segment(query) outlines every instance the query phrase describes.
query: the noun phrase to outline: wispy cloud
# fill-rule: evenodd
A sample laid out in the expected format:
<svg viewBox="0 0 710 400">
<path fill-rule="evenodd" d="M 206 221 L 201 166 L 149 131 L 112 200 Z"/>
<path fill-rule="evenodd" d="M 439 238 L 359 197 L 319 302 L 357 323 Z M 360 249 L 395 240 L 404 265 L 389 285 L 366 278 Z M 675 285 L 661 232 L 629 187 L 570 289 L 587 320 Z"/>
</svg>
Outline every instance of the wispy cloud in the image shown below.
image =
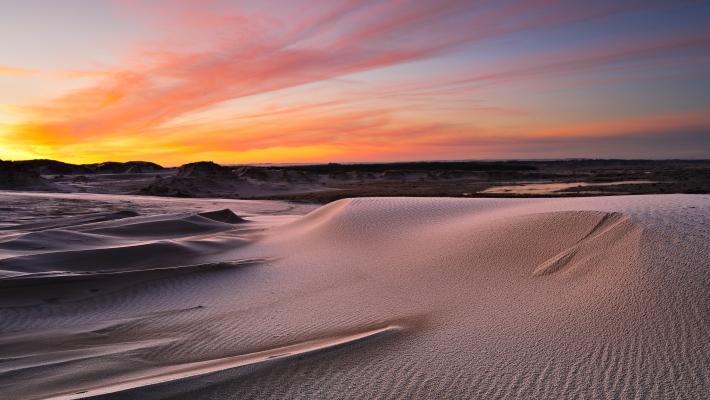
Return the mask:
<svg viewBox="0 0 710 400">
<path fill-rule="evenodd" d="M 230 101 L 318 82 L 328 82 L 347 75 L 442 56 L 471 43 L 522 32 L 578 23 L 643 9 L 667 6 L 668 2 L 654 0 L 613 2 L 530 0 L 513 1 L 463 0 L 406 0 L 386 2 L 363 0 L 300 2 L 264 2 L 235 5 L 218 2 L 182 0 L 176 3 L 121 1 L 120 8 L 135 17 L 146 18 L 166 33 L 165 38 L 135 44 L 135 53 L 125 55 L 124 64 L 102 71 L 66 71 L 70 75 L 96 78 L 96 83 L 53 100 L 27 107 L 29 121 L 11 130 L 14 142 L 74 150 L 85 142 L 110 144 L 107 148 L 133 145 L 138 142 L 176 152 L 255 151 L 287 146 L 346 146 L 371 151 L 384 148 L 379 142 L 407 142 L 412 148 L 434 139 L 477 134 L 471 123 L 464 127 L 450 122 L 415 118 L 401 120 L 396 111 L 380 105 L 333 110 L 352 100 L 345 95 L 334 99 L 304 99 L 301 104 L 275 109 L 252 109 L 206 125 L 174 122 Z M 691 32 L 668 38 L 623 41 L 597 47 L 528 56 L 491 70 L 460 77 L 444 77 L 428 83 L 415 82 L 408 87 L 347 92 L 349 96 L 364 98 L 368 93 L 383 96 L 450 96 L 482 86 L 563 74 L 686 49 L 703 49 L 710 46 L 710 35 Z M 500 113 L 503 107 L 484 105 L 476 109 L 480 112 Z M 0 75 L 21 75 L 23 71 L 0 67 Z"/>
<path fill-rule="evenodd" d="M 553 2 L 537 0 L 492 4 L 475 13 L 480 2 L 450 1 L 389 2 L 347 1 L 330 12 L 315 17 L 309 25 L 298 24 L 253 37 L 246 37 L 247 33 L 267 30 L 262 22 L 267 18 L 259 15 L 240 14 L 240 10 L 212 10 L 195 6 L 195 2 L 183 2 L 187 8 L 171 22 L 187 29 L 201 28 L 209 31 L 202 35 L 220 38 L 216 47 L 188 53 L 158 49 L 146 54 L 139 65 L 124 66 L 95 86 L 73 93 L 37 108 L 40 115 L 57 122 L 51 126 L 55 132 L 78 138 L 123 130 L 143 130 L 156 126 L 184 113 L 205 108 L 223 101 L 372 69 L 434 56 L 460 43 L 521 30 L 574 21 L 628 10 L 629 5 L 582 6 L 578 4 L 550 7 Z M 319 38 L 317 42 L 308 39 Z"/>
<path fill-rule="evenodd" d="M 0 77 L 5 76 L 27 76 L 35 74 L 35 71 L 28 69 L 8 66 L 0 65 Z"/>
</svg>

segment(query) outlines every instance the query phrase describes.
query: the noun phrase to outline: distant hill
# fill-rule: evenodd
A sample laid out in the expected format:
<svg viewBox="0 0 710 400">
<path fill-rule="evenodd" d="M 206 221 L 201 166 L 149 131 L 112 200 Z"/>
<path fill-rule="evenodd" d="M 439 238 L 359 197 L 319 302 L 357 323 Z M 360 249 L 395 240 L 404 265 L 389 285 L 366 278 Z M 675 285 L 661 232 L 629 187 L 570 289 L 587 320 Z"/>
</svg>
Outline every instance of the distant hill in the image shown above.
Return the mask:
<svg viewBox="0 0 710 400">
<path fill-rule="evenodd" d="M 671 193 L 710 193 L 710 160 L 626 160 L 571 159 L 567 160 L 481 161 L 436 161 L 380 163 L 339 163 L 300 165 L 222 165 L 209 161 L 192 162 L 176 168 L 164 168 L 156 163 L 140 161 L 74 164 L 51 160 L 6 161 L 0 169 L 0 190 L 47 191 L 81 193 L 136 194 L 178 197 L 248 198 L 308 201 L 324 203 L 342 198 L 390 196 L 465 197 L 508 197 L 617 195 Z M 544 193 L 524 193 L 510 185 L 563 184 L 558 191 Z"/>
<path fill-rule="evenodd" d="M 42 175 L 72 175 L 122 173 L 143 173 L 159 171 L 165 169 L 158 164 L 152 162 L 142 161 L 114 162 L 108 162 L 88 164 L 72 164 L 59 161 L 44 159 L 36 159 L 34 160 L 13 161 L 11 162 Z"/>
<path fill-rule="evenodd" d="M 73 164 L 47 159 L 36 159 L 34 160 L 13 161 L 14 164 L 35 172 L 42 175 L 60 175 L 81 174 L 90 173 L 90 170 L 86 166 L 82 165 Z"/>
<path fill-rule="evenodd" d="M 164 169 L 163 167 L 156 163 L 144 161 L 129 161 L 127 162 L 106 162 L 95 164 L 88 164 L 84 166 L 90 169 L 94 173 L 146 173 L 159 171 Z"/>
<path fill-rule="evenodd" d="M 201 161 L 199 162 L 190 163 L 182 165 L 178 169 L 177 176 L 185 178 L 204 177 L 228 177 L 234 175 L 233 169 L 228 167 L 222 166 L 210 161 Z"/>
<path fill-rule="evenodd" d="M 8 161 L 0 161 L 0 189 L 17 190 L 44 190 L 51 189 L 53 185 L 43 177 L 30 166 Z"/>
</svg>

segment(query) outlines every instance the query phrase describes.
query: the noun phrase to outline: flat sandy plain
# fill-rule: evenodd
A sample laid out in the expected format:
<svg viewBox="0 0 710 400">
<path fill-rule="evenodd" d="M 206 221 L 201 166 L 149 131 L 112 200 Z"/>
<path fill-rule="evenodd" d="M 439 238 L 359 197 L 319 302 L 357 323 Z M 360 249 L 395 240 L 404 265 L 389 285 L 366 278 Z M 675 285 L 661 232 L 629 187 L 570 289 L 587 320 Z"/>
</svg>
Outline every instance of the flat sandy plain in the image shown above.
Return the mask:
<svg viewBox="0 0 710 400">
<path fill-rule="evenodd" d="M 710 195 L 661 195 L 527 199 L 379 198 L 343 199 L 321 207 L 274 201 L 179 199 L 109 195 L 0 192 L 0 397 L 10 399 L 71 399 L 95 396 L 106 399 L 373 398 L 560 398 L 627 399 L 707 398 L 710 388 Z"/>
</svg>

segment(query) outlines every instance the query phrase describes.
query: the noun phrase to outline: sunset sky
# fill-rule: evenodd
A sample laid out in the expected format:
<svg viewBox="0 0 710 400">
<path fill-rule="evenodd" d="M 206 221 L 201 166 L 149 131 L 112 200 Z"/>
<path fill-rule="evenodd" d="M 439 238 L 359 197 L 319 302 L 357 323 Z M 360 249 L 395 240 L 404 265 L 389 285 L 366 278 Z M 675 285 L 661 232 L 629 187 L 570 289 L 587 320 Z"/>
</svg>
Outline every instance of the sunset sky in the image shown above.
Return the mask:
<svg viewBox="0 0 710 400">
<path fill-rule="evenodd" d="M 295 1 L 115 0 L 2 0 L 0 7 L 0 159 L 50 158 L 70 162 L 148 160 L 171 165 L 200 160 L 231 163 L 595 157 L 644 158 L 710 158 L 710 1 L 667 1 L 429 0 L 407 1 L 325 0 Z"/>
</svg>

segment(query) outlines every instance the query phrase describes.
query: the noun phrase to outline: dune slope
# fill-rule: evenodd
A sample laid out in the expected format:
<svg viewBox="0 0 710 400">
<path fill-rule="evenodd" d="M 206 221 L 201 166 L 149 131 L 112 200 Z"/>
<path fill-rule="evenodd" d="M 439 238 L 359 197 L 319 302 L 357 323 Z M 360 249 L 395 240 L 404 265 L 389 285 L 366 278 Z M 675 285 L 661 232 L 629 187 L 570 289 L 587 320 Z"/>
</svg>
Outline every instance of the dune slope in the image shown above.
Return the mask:
<svg viewBox="0 0 710 400">
<path fill-rule="evenodd" d="M 339 200 L 305 215 L 258 226 L 228 211 L 108 218 L 83 217 L 7 227 L 0 241 L 0 386 L 7 397 L 68 399 L 95 396 L 106 399 L 383 398 L 702 398 L 710 388 L 710 312 L 710 197 L 701 194 L 562 199 L 507 199 L 375 198 Z"/>
</svg>

